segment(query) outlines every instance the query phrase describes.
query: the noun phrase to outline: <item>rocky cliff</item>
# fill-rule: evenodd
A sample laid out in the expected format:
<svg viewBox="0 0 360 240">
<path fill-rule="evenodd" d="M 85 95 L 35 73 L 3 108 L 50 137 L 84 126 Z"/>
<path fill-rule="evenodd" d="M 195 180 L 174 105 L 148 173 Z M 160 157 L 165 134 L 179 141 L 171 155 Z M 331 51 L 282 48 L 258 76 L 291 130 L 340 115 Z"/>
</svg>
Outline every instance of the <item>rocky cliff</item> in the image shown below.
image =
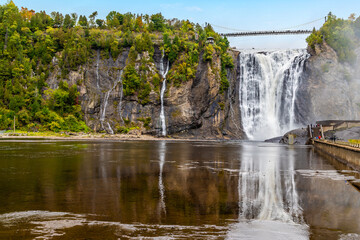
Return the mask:
<svg viewBox="0 0 360 240">
<path fill-rule="evenodd" d="M 339 62 L 336 52 L 325 42 L 316 45 L 314 49 L 310 48 L 308 50 L 311 55 L 305 66 L 305 75 L 303 81 L 299 87 L 297 99 L 297 110 L 299 118 L 303 123 L 329 119 L 336 120 L 344 120 L 342 119 L 352 120 L 359 119 L 360 115 L 360 95 L 358 94 L 360 89 L 360 72 L 359 68 L 360 58 L 360 48 L 356 52 L 358 57 L 356 63 L 352 64 Z"/>
<path fill-rule="evenodd" d="M 239 52 L 229 51 L 234 61 L 235 68 L 226 70 L 229 84 L 227 91 L 221 92 L 221 63 L 220 56 L 214 53 L 211 61 L 204 61 L 201 52 L 194 79 L 189 79 L 178 85 L 168 82 L 164 97 L 164 109 L 167 134 L 173 137 L 231 139 L 245 139 L 246 137 L 242 128 L 239 98 L 239 78 L 240 74 Z M 70 71 L 66 80 L 70 85 L 77 84 L 80 94 L 80 100 L 86 123 L 93 130 L 112 134 L 125 132 L 132 130 L 140 134 L 161 135 L 160 105 L 160 88 L 152 87 L 147 102 L 140 101 L 139 94 L 124 96 L 123 91 L 123 70 L 128 63 L 129 49 L 123 49 L 122 53 L 115 59 L 100 51 L 94 51 L 90 60 L 76 71 Z M 305 125 L 312 122 L 329 119 L 358 119 L 360 115 L 360 96 L 358 92 L 360 88 L 360 71 L 358 67 L 359 57 L 356 64 L 352 65 L 339 62 L 335 51 L 324 42 L 313 49 L 307 49 L 312 56 L 305 62 L 305 71 L 298 88 L 295 104 L 296 121 Z M 142 62 L 146 62 L 147 71 L 152 75 L 161 72 L 161 63 L 167 62 L 167 58 L 163 56 L 159 46 L 155 46 L 155 51 L 151 60 L 147 51 L 136 55 L 135 68 L 138 72 L 142 66 Z M 57 59 L 53 59 L 54 70 L 47 81 L 50 88 L 54 89 L 58 87 L 61 71 Z M 160 81 L 165 81 L 164 77 Z"/>
<path fill-rule="evenodd" d="M 175 137 L 200 138 L 233 138 L 240 139 L 245 137 L 241 128 L 241 118 L 238 100 L 238 81 L 239 69 L 227 69 L 227 76 L 229 83 L 229 87 L 225 92 L 220 91 L 220 74 L 221 64 L 220 57 L 214 53 L 212 61 L 203 61 L 201 53 L 194 80 L 190 79 L 179 86 L 175 86 L 169 82 L 164 96 L 164 109 L 167 134 Z M 132 130 L 142 134 L 161 135 L 160 111 L 161 107 L 160 100 L 160 89 L 156 90 L 152 89 L 146 103 L 141 102 L 137 95 L 123 96 L 122 70 L 127 65 L 129 49 L 124 49 L 117 59 L 105 56 L 101 51 L 94 51 L 91 60 L 85 65 L 79 67 L 78 71 L 71 71 L 66 80 L 71 85 L 77 83 L 80 94 L 79 98 L 87 126 L 96 131 L 103 131 L 109 133 L 119 133 Z M 147 70 L 152 74 L 160 72 L 160 65 L 166 58 L 162 59 L 162 53 L 157 45 L 154 50 L 153 61 L 148 61 L 150 57 L 147 52 L 138 55 L 136 59 L 135 68 L 139 71 L 141 61 L 147 61 Z M 59 83 L 60 68 L 55 57 L 53 63 L 55 67 L 47 82 L 50 87 L 56 89 Z M 229 52 L 236 61 L 238 52 Z"/>
</svg>

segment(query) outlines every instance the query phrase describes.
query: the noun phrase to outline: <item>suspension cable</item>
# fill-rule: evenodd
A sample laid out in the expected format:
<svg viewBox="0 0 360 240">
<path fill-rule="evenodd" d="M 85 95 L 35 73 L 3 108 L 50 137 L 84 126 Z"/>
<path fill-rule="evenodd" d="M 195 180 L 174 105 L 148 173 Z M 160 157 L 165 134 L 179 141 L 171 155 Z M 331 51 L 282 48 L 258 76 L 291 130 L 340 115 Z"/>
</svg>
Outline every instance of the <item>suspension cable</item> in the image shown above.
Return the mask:
<svg viewBox="0 0 360 240">
<path fill-rule="evenodd" d="M 290 27 L 286 28 L 278 29 L 281 30 L 287 30 L 300 27 L 303 26 L 308 25 L 312 23 L 317 22 L 324 19 L 323 17 L 318 19 L 317 19 L 306 23 Z M 225 27 L 213 24 L 209 24 L 214 27 L 223 29 L 232 31 L 241 32 L 249 32 L 252 30 L 242 30 L 233 28 Z"/>
</svg>

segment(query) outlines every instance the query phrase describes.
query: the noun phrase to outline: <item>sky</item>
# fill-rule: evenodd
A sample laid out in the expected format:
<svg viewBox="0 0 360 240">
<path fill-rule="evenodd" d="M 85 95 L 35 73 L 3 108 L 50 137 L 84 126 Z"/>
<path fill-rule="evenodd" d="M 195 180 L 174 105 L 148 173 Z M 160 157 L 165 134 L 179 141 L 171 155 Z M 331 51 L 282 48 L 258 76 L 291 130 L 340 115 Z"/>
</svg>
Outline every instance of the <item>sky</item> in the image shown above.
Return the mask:
<svg viewBox="0 0 360 240">
<path fill-rule="evenodd" d="M 338 17 L 347 19 L 351 13 L 355 13 L 357 17 L 360 15 L 360 0 L 243 0 L 177 0 L 173 1 L 155 0 L 103 0 L 99 1 L 91 0 L 59 0 L 55 1 L 45 0 L 13 0 L 18 7 L 25 7 L 37 11 L 44 10 L 49 14 L 53 11 L 58 11 L 64 14 L 76 12 L 79 15 L 84 15 L 88 16 L 95 11 L 99 12 L 98 18 L 104 19 L 109 12 L 114 10 L 123 13 L 129 12 L 141 14 L 152 14 L 161 12 L 167 19 L 177 18 L 186 20 L 187 19 L 202 26 L 206 23 L 212 24 L 218 33 L 230 31 L 214 25 L 232 29 L 256 31 L 257 30 L 271 30 L 286 29 L 316 20 L 322 19 L 314 23 L 293 29 L 311 29 L 314 27 L 319 28 L 324 22 L 324 18 L 330 11 Z M 229 38 L 231 46 L 241 49 L 253 48 L 258 49 L 271 49 L 306 48 L 305 35 L 269 36 L 245 37 Z M 7 3 L 7 0 L 0 0 L 1 4 Z"/>
</svg>

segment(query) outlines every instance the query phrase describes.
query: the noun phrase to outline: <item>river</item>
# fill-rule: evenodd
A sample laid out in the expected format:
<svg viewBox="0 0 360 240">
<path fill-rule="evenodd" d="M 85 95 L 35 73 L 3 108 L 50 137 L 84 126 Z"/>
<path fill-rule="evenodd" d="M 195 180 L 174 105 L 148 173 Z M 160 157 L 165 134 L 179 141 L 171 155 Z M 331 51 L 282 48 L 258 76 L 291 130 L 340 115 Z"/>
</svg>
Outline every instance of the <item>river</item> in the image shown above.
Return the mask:
<svg viewBox="0 0 360 240">
<path fill-rule="evenodd" d="M 269 143 L 232 141 L 226 142 L 136 141 L 128 142 L 100 141 L 1 140 L 0 148 L 0 239 L 199 239 L 360 239 L 360 193 L 354 185 L 359 184 L 359 173 L 320 155 L 310 146 L 289 146 Z"/>
</svg>

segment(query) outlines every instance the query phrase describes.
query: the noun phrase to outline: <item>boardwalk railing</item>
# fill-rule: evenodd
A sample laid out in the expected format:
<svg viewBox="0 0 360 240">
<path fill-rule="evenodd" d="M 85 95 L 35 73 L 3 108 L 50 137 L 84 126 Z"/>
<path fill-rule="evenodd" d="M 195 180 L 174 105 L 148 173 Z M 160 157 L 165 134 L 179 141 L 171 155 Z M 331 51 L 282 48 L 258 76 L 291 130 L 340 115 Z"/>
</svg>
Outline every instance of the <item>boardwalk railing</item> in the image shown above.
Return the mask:
<svg viewBox="0 0 360 240">
<path fill-rule="evenodd" d="M 304 34 L 308 34 L 312 33 L 312 30 L 283 30 L 279 31 L 257 31 L 245 32 L 227 33 L 220 33 L 221 36 L 232 37 L 248 36 L 265 35 L 285 35 Z"/>
<path fill-rule="evenodd" d="M 360 144 L 347 142 L 341 141 L 337 141 L 337 139 L 334 143 L 341 145 L 346 146 L 357 148 L 360 148 Z"/>
</svg>

